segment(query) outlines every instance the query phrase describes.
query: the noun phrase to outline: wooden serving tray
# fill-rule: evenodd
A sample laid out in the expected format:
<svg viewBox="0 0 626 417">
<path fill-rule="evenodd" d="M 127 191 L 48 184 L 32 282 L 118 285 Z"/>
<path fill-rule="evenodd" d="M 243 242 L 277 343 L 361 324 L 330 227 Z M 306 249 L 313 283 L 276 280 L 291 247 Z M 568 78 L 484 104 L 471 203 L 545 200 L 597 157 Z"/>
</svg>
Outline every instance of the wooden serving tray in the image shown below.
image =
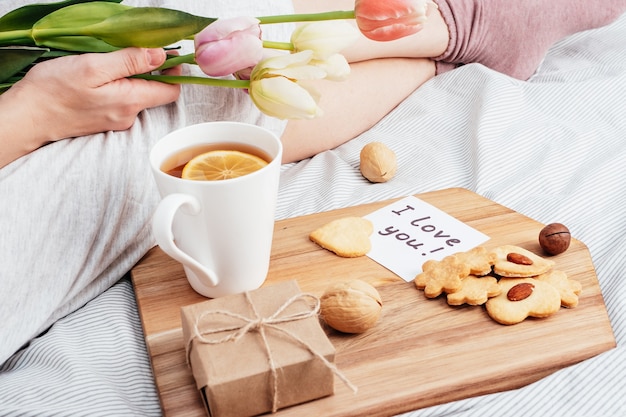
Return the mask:
<svg viewBox="0 0 626 417">
<path fill-rule="evenodd" d="M 592 357 L 617 346 L 589 252 L 584 244 L 574 238 L 568 251 L 555 257 L 556 267 L 582 283 L 583 292 L 575 309 L 563 309 L 547 319 L 529 319 L 514 326 L 504 326 L 491 321 L 483 307 L 450 307 L 443 298 L 430 300 L 410 282 L 405 282 L 366 256 L 358 258 L 341 258 L 311 242 L 307 237 L 310 232 L 328 221 L 349 215 L 364 216 L 390 203 L 384 201 L 279 221 L 276 225 L 269 275 L 265 285 L 296 278 L 302 290 L 320 296 L 330 282 L 352 278 L 367 280 L 378 288 L 384 304 L 382 317 L 376 327 L 361 335 L 343 335 L 328 329 L 328 334 L 337 351 L 335 364 L 359 390 L 356 395 L 336 378 L 335 395 L 278 411 L 278 416 L 387 416 L 455 400 L 517 388 L 535 381 L 562 368 Z M 163 411 L 166 416 L 206 416 L 190 370 L 186 367 L 179 307 L 207 300 L 190 289 L 180 264 L 168 257 L 158 247 L 151 250 L 133 269 L 132 275 L 146 342 Z M 464 189 L 449 189 L 416 195 L 422 199 L 491 237 L 485 246 L 491 247 L 511 243 L 541 254 L 537 239 L 542 224 Z"/>
</svg>

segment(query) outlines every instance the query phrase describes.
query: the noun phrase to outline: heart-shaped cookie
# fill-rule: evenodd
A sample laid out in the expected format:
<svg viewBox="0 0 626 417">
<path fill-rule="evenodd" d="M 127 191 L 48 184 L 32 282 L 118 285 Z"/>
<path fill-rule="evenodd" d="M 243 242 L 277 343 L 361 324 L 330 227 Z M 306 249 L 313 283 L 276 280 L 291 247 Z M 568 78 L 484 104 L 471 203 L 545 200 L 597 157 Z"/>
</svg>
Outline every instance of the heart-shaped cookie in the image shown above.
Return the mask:
<svg viewBox="0 0 626 417">
<path fill-rule="evenodd" d="M 369 237 L 373 231 L 373 224 L 369 220 L 359 217 L 346 217 L 331 221 L 310 233 L 309 239 L 323 248 L 329 250 L 342 257 L 358 257 L 367 254 L 371 248 L 371 243 Z"/>
</svg>

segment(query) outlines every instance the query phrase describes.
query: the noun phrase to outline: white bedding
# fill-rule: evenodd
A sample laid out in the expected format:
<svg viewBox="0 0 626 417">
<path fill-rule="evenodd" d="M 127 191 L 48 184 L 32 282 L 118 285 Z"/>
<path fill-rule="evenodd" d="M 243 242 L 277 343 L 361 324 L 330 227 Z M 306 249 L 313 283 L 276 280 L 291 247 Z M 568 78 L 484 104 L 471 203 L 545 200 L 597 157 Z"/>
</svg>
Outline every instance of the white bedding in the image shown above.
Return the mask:
<svg viewBox="0 0 626 417">
<path fill-rule="evenodd" d="M 283 166 L 277 215 L 280 219 L 450 187 L 464 187 L 543 223 L 557 221 L 569 225 L 573 235 L 589 247 L 618 344 L 613 350 L 560 371 L 524 388 L 460 401 L 408 413 L 410 417 L 441 416 L 626 416 L 626 285 L 624 281 L 626 239 L 626 14 L 617 21 L 607 27 L 574 35 L 554 45 L 535 77 L 527 82 L 516 81 L 477 65 L 468 65 L 430 80 L 372 129 L 347 144 L 304 161 Z M 35 339 L 28 348 L 15 355 L 0 368 L 0 416 L 160 416 L 160 410 L 130 280 L 125 278 L 81 309 L 59 320 L 48 332 Z M 370 141 L 383 141 L 398 154 L 398 176 L 386 184 L 369 184 L 358 171 L 359 150 Z"/>
</svg>

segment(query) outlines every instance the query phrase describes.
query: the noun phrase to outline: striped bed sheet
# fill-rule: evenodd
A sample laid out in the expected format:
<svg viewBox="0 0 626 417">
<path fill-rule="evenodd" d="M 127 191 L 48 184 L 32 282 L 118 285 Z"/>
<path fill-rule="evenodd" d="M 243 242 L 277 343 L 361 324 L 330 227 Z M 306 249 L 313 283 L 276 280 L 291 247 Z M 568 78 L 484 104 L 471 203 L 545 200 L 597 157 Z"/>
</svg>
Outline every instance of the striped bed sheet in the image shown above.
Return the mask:
<svg viewBox="0 0 626 417">
<path fill-rule="evenodd" d="M 617 342 L 616 348 L 519 389 L 467 399 L 406 413 L 406 417 L 447 416 L 625 416 L 626 412 L 626 287 L 624 279 L 626 268 L 626 30 L 626 14 L 610 26 L 570 36 L 552 47 L 537 73 L 527 82 L 516 81 L 477 65 L 468 65 L 430 80 L 369 131 L 345 145 L 301 162 L 283 166 L 277 216 L 281 219 L 450 187 L 464 187 L 543 223 L 558 221 L 568 225 L 574 236 L 589 247 Z M 131 282 L 127 276 L 85 306 L 62 319 L 0 367 L 0 416 L 158 416 L 162 415 L 145 346 Z M 398 154 L 398 175 L 388 183 L 371 185 L 360 176 L 358 162 L 360 148 L 370 141 L 383 141 Z"/>
</svg>

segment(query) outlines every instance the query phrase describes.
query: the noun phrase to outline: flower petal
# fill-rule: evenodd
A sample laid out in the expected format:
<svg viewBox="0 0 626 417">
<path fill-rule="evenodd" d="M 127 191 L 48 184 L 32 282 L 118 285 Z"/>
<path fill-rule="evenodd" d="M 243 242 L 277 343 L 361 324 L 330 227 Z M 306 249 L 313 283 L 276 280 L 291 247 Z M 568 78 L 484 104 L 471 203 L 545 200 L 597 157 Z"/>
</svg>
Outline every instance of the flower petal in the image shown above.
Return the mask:
<svg viewBox="0 0 626 417">
<path fill-rule="evenodd" d="M 255 65 L 263 58 L 263 44 L 261 38 L 261 31 L 258 18 L 239 17 L 231 19 L 219 19 L 207 27 L 195 36 L 196 62 L 205 74 L 212 76 L 224 76 Z"/>
<path fill-rule="evenodd" d="M 250 76 L 250 80 L 256 80 L 266 77 L 279 75 L 294 79 L 309 78 L 323 78 L 327 75 L 322 69 L 309 65 L 313 54 L 310 50 L 300 52 L 291 54 L 285 54 L 268 58 L 263 60 L 255 67 Z"/>
<path fill-rule="evenodd" d="M 257 107 L 264 113 L 270 116 L 282 119 L 311 119 L 323 114 L 313 95 L 307 89 L 295 82 L 283 77 L 271 77 L 251 82 L 249 93 L 251 98 Z"/>
<path fill-rule="evenodd" d="M 260 39 L 240 33 L 235 33 L 229 37 L 218 41 L 206 43 L 196 49 L 195 60 L 204 73 L 210 76 L 224 76 L 255 65 L 261 60 L 263 52 L 262 42 Z"/>
<path fill-rule="evenodd" d="M 324 60 L 316 61 L 318 60 L 311 61 L 312 64 L 316 66 L 325 71 L 326 75 L 325 79 L 333 81 L 343 81 L 347 79 L 350 73 L 351 69 L 349 64 L 344 56 L 340 54 L 334 54 Z"/>
<path fill-rule="evenodd" d="M 313 52 L 309 50 L 296 53 L 288 54 L 284 54 L 267 58 L 260 62 L 259 67 L 270 69 L 280 69 L 295 65 L 303 65 L 307 64 L 312 58 Z"/>
<path fill-rule="evenodd" d="M 301 25 L 292 33 L 291 41 L 294 46 L 296 51 L 312 50 L 314 53 L 314 59 L 324 59 L 343 50 L 353 44 L 358 37 L 358 32 L 354 26 L 344 21 L 319 21 Z"/>
<path fill-rule="evenodd" d="M 365 36 L 371 39 L 379 41 L 389 41 L 413 34 L 419 31 L 423 28 L 423 24 L 427 19 L 427 11 L 429 5 L 437 6 L 430 0 L 388 0 L 384 1 L 372 0 L 355 0 L 355 16 L 358 27 Z"/>
<path fill-rule="evenodd" d="M 212 42 L 226 38 L 233 32 L 246 32 L 252 36 L 261 37 L 260 21 L 253 17 L 237 17 L 227 19 L 223 18 L 215 21 L 193 37 L 196 47 L 207 42 Z"/>
<path fill-rule="evenodd" d="M 314 65 L 305 65 L 301 66 L 293 66 L 282 69 L 278 69 L 269 71 L 268 74 L 273 75 L 279 75 L 290 79 L 303 80 L 318 79 L 322 79 L 326 78 L 327 74 L 324 68 Z"/>
</svg>

